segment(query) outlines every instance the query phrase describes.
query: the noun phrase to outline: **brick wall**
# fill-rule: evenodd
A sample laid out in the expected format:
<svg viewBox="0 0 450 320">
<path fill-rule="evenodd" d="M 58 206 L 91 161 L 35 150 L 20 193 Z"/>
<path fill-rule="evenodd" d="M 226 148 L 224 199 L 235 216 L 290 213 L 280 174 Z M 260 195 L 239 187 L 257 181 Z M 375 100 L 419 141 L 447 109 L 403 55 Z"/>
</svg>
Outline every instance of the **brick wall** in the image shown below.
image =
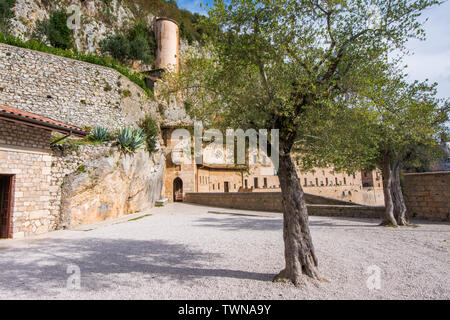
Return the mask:
<svg viewBox="0 0 450 320">
<path fill-rule="evenodd" d="M 248 210 L 278 212 L 282 212 L 282 202 L 281 193 L 271 192 L 264 193 L 260 192 L 252 193 L 190 193 L 186 194 L 186 202 L 216 207 L 230 208 Z M 310 215 L 327 216 L 353 217 L 368 218 L 379 218 L 385 207 L 373 207 L 356 205 L 333 199 L 311 195 L 304 195 L 308 205 L 308 211 Z"/>
<path fill-rule="evenodd" d="M 408 211 L 408 216 L 412 218 L 417 218 L 431 220 L 450 221 L 450 172 L 432 172 L 428 173 L 420 173 L 404 174 L 404 187 L 406 203 Z"/>
<path fill-rule="evenodd" d="M 50 144 L 51 131 L 34 127 L 24 125 L 13 122 L 0 119 L 0 145 L 6 145 L 49 150 Z"/>
<path fill-rule="evenodd" d="M 17 238 L 29 235 L 47 232 L 52 223 L 49 208 L 50 195 L 49 190 L 51 175 L 51 169 L 52 157 L 49 149 L 50 141 L 50 131 L 42 129 L 0 120 L 0 174 L 10 175 L 14 175 L 14 194 L 11 220 L 13 237 Z"/>
</svg>

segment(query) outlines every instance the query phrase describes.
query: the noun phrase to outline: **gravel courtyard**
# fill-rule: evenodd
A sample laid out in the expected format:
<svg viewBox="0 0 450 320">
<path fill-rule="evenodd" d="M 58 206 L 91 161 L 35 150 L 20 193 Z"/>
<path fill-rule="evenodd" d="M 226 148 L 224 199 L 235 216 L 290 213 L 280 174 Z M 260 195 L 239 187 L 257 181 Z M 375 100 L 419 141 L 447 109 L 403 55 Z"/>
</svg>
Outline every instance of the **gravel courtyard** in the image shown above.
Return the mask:
<svg viewBox="0 0 450 320">
<path fill-rule="evenodd" d="M 378 220 L 311 217 L 310 224 L 322 275 L 328 281 L 296 288 L 290 285 L 271 282 L 272 277 L 283 267 L 282 215 L 277 213 L 265 213 L 213 208 L 183 204 L 171 204 L 162 208 L 155 208 L 146 213 L 151 215 L 130 221 L 135 215 L 113 222 L 87 227 L 74 231 L 58 231 L 30 239 L 0 241 L 0 299 L 450 299 L 450 258 L 449 254 L 450 224 L 417 221 L 418 227 L 397 229 L 377 227 Z M 66 286 L 75 264 L 80 270 L 80 289 Z M 366 282 L 378 267 L 380 271 L 380 289 L 369 289 Z"/>
</svg>

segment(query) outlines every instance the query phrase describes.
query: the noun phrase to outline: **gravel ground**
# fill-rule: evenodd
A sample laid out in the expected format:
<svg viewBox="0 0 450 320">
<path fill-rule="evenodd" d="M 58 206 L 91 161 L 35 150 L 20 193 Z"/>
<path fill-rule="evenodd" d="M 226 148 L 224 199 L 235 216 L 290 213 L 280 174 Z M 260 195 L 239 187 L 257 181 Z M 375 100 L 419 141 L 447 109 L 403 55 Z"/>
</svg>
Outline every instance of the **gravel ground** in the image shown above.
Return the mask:
<svg viewBox="0 0 450 320">
<path fill-rule="evenodd" d="M 58 231 L 30 239 L 0 241 L 0 299 L 450 299 L 450 261 L 449 256 L 450 224 L 418 222 L 418 227 L 397 229 L 377 227 L 378 220 L 311 217 L 310 224 L 322 275 L 330 282 L 311 283 L 302 287 L 270 282 L 271 278 L 284 266 L 281 214 L 264 213 L 212 208 L 182 204 L 172 204 L 165 207 L 152 209 L 140 220 L 111 222 L 76 231 Z M 67 285 L 71 265 L 79 266 L 81 277 L 80 289 L 74 289 Z M 366 282 L 378 267 L 380 271 L 380 287 L 370 290 Z"/>
</svg>

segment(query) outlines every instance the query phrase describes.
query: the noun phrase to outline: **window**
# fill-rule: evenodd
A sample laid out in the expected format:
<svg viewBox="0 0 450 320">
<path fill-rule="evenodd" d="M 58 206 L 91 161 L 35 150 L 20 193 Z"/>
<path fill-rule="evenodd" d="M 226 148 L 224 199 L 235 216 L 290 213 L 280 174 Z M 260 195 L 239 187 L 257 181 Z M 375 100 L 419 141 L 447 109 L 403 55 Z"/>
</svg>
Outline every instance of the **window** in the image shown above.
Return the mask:
<svg viewBox="0 0 450 320">
<path fill-rule="evenodd" d="M 318 178 L 315 178 L 316 187 L 317 186 L 319 185 Z"/>
<path fill-rule="evenodd" d="M 324 186 L 324 182 L 322 180 L 320 183 L 321 186 Z"/>
<path fill-rule="evenodd" d="M 264 178 L 264 188 L 267 188 L 267 178 Z"/>
<path fill-rule="evenodd" d="M 254 187 L 255 189 L 258 188 L 258 178 L 255 177 L 254 180 Z"/>
<path fill-rule="evenodd" d="M 212 184 L 213 190 L 215 190 L 215 184 Z"/>
<path fill-rule="evenodd" d="M 246 178 L 244 181 L 245 188 L 247 189 L 248 187 L 248 181 Z"/>
<path fill-rule="evenodd" d="M 307 178 L 304 178 L 304 186 L 307 186 Z"/>
<path fill-rule="evenodd" d="M 274 169 L 274 176 L 277 176 L 277 170 Z"/>
<path fill-rule="evenodd" d="M 220 183 L 218 183 L 218 190 L 220 190 Z"/>
<path fill-rule="evenodd" d="M 329 181 L 327 177 L 326 180 L 326 185 L 328 186 Z"/>
<path fill-rule="evenodd" d="M 335 180 L 335 184 L 338 185 L 338 178 L 336 176 Z"/>
<path fill-rule="evenodd" d="M 345 177 L 343 178 L 344 184 L 345 186 L 346 184 L 346 178 Z"/>
</svg>

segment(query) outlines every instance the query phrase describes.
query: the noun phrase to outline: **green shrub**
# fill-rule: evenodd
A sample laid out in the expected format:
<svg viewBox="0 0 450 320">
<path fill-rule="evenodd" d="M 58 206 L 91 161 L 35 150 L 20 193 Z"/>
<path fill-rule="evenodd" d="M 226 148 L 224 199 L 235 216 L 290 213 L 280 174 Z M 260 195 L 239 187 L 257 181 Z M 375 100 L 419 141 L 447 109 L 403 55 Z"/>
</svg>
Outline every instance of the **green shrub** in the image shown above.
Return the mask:
<svg viewBox="0 0 450 320">
<path fill-rule="evenodd" d="M 145 118 L 140 121 L 139 126 L 142 129 L 146 136 L 146 145 L 149 152 L 152 153 L 156 151 L 156 145 L 159 134 L 159 129 L 156 121 L 149 115 L 148 114 Z"/>
<path fill-rule="evenodd" d="M 15 4 L 15 0 L 0 0 L 0 32 L 9 33 L 11 24 L 11 18 L 15 17 L 14 8 Z"/>
<path fill-rule="evenodd" d="M 121 151 L 125 153 L 134 153 L 145 145 L 146 140 L 146 136 L 142 129 L 136 129 L 124 128 L 119 131 L 117 138 L 118 144 Z"/>
<path fill-rule="evenodd" d="M 72 30 L 69 29 L 67 25 L 67 14 L 63 11 L 56 11 L 51 14 L 50 18 L 42 21 L 37 22 L 36 29 L 33 33 L 32 38 L 41 41 L 45 38 L 49 41 L 52 46 L 56 48 L 69 49 L 73 47 L 73 43 Z"/>
<path fill-rule="evenodd" d="M 108 130 L 102 127 L 95 127 L 93 131 L 89 138 L 91 141 L 102 142 L 111 140 L 111 135 Z"/>
<path fill-rule="evenodd" d="M 150 48 L 147 40 L 143 37 L 141 35 L 130 41 L 130 53 L 129 57 L 134 60 L 141 60 L 145 63 L 149 63 L 153 61 L 152 57 L 150 53 Z"/>
<path fill-rule="evenodd" d="M 122 91 L 121 92 L 122 96 L 125 98 L 130 97 L 132 94 L 130 90 L 126 89 Z"/>
<path fill-rule="evenodd" d="M 116 34 L 114 35 L 110 35 L 104 39 L 100 41 L 99 45 L 102 53 L 111 55 L 115 59 L 123 63 L 129 59 L 130 53 L 130 42 L 124 35 Z"/>
<path fill-rule="evenodd" d="M 104 54 L 108 54 L 120 62 L 124 63 L 130 60 L 140 60 L 150 64 L 155 58 L 156 43 L 151 35 L 151 30 L 144 23 L 137 23 L 124 34 L 118 34 L 110 35 L 101 41 L 99 45 L 102 53 Z"/>
</svg>

